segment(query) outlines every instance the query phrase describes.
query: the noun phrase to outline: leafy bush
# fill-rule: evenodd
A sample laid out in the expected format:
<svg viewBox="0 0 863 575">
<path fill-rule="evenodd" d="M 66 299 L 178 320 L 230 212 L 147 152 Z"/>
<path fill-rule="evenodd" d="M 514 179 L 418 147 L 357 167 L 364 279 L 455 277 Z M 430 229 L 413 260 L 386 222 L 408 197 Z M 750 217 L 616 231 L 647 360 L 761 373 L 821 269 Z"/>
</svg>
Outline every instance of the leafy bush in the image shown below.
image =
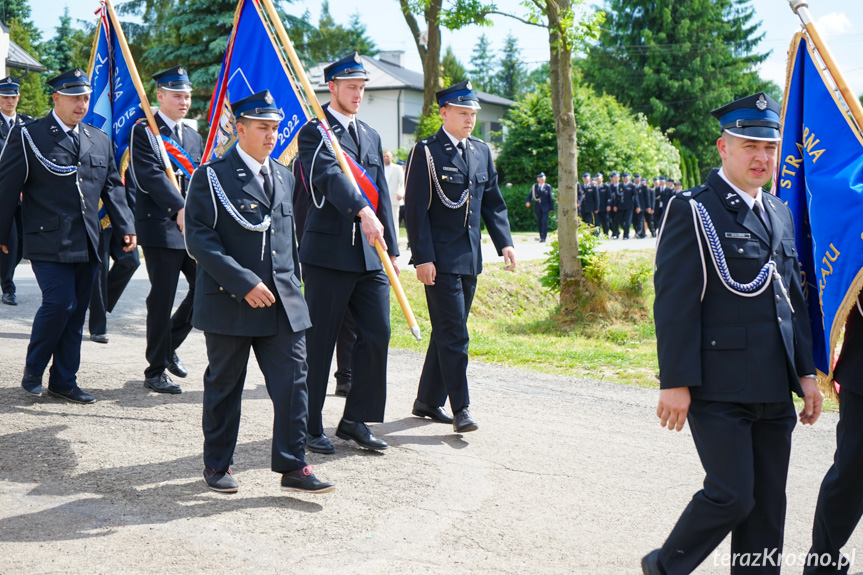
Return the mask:
<svg viewBox="0 0 863 575">
<path fill-rule="evenodd" d="M 502 185 L 500 188 L 507 206 L 510 225 L 512 231 L 537 231 L 536 220 L 532 206 L 529 208 L 524 205 L 532 184 L 525 183 L 511 186 Z M 549 216 L 549 232 L 556 231 L 558 227 L 557 214 L 556 209 Z M 556 189 L 555 192 L 555 209 L 557 206 Z"/>
<path fill-rule="evenodd" d="M 606 279 L 610 271 L 610 267 L 607 252 L 601 251 L 597 248 L 604 239 L 595 233 L 596 228 L 580 221 L 578 231 L 578 239 L 579 259 L 581 264 L 583 276 L 597 285 L 601 285 Z M 545 261 L 545 274 L 540 279 L 541 285 L 550 291 L 555 292 L 560 291 L 560 258 L 558 238 L 556 234 L 551 237 L 549 257 Z"/>
</svg>

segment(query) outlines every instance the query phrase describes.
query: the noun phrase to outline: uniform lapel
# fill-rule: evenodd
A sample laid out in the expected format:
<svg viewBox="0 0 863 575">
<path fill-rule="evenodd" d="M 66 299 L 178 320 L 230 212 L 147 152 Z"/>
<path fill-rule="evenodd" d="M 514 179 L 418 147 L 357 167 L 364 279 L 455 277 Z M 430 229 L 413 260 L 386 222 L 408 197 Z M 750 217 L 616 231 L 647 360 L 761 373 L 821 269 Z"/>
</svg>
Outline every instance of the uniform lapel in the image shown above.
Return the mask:
<svg viewBox="0 0 863 575">
<path fill-rule="evenodd" d="M 718 171 L 713 171 L 707 179 L 719 196 L 726 208 L 732 211 L 736 212 L 736 222 L 761 240 L 770 247 L 771 243 L 765 227 L 753 210 L 749 209 L 743 200 L 736 191 L 732 189 L 718 173 Z"/>
<path fill-rule="evenodd" d="M 475 175 L 479 166 L 479 158 L 475 147 L 468 137 L 466 147 L 466 153 L 468 160 L 468 174 L 469 180 L 475 180 Z"/>
<path fill-rule="evenodd" d="M 4 139 L 6 139 L 10 131 L 9 125 L 6 123 L 5 118 L 0 117 L 0 135 Z M 16 118 L 16 125 L 17 123 L 17 115 Z"/>
<path fill-rule="evenodd" d="M 89 130 L 82 122 L 78 125 L 80 148 L 80 157 L 82 157 L 89 152 L 93 145 Z"/>
<path fill-rule="evenodd" d="M 242 188 L 243 192 L 259 201 L 263 205 L 270 207 L 270 201 L 266 196 L 262 187 L 256 177 L 257 174 L 252 174 L 248 167 L 235 148 L 231 153 L 231 159 L 234 176 L 243 184 Z"/>
<path fill-rule="evenodd" d="M 278 206 L 282 201 L 287 191 L 287 187 L 280 172 L 275 165 L 278 162 L 272 161 L 269 164 L 272 173 L 274 189 L 272 206 Z"/>
<path fill-rule="evenodd" d="M 329 111 L 328 107 L 326 107 L 325 112 L 331 131 L 338 141 L 342 149 L 350 153 L 355 160 L 359 163 L 359 152 L 353 140 L 344 127 Z"/>
<path fill-rule="evenodd" d="M 771 244 L 771 252 L 776 252 L 779 247 L 784 236 L 783 224 L 777 213 L 776 203 L 778 200 L 768 193 L 762 193 L 762 201 L 765 205 L 765 212 L 768 216 L 771 226 L 772 231 Z"/>
<path fill-rule="evenodd" d="M 64 130 L 57 122 L 52 113 L 49 113 L 51 117 L 51 125 L 49 125 L 49 131 L 54 137 L 55 143 L 74 156 L 76 151 L 68 135 Z"/>
</svg>

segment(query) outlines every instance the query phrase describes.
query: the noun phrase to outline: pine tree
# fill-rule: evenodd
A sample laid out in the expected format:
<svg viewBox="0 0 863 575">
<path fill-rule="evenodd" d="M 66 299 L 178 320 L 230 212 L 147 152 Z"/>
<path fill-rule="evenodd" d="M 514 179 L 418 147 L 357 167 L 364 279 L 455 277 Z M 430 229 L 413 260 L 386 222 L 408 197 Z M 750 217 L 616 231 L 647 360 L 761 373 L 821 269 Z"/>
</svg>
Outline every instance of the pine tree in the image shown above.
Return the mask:
<svg viewBox="0 0 863 575">
<path fill-rule="evenodd" d="M 695 153 L 703 170 L 719 161 L 714 144 L 718 130 L 708 111 L 760 90 L 767 90 L 775 95 L 778 90 L 773 84 L 760 80 L 755 67 L 768 56 L 754 51 L 762 38 L 749 0 L 690 0 L 686 2 L 673 2 L 669 0 L 609 0 L 606 22 L 598 43 L 580 64 L 585 78 L 599 92 L 612 94 L 635 111 L 644 113 L 652 125 L 660 126 L 663 131 L 671 130 L 685 148 Z"/>
<path fill-rule="evenodd" d="M 493 89 L 492 80 L 495 76 L 496 60 L 491 50 L 490 43 L 486 35 L 482 34 L 479 38 L 473 50 L 471 60 L 473 67 L 470 71 L 470 79 L 475 90 L 488 92 Z"/>
<path fill-rule="evenodd" d="M 506 37 L 504 46 L 500 60 L 498 71 L 493 81 L 492 92 L 509 99 L 514 100 L 520 96 L 525 80 L 525 70 L 520 58 L 520 50 L 518 46 L 517 38 L 510 32 Z"/>
<path fill-rule="evenodd" d="M 377 55 L 378 51 L 376 45 L 367 35 L 366 26 L 362 23 L 359 13 L 355 13 L 350 19 L 349 26 L 345 27 L 337 23 L 330 12 L 329 3 L 326 1 L 322 3 L 317 29 L 310 32 L 305 45 L 302 49 L 307 60 L 315 63 L 335 61 L 356 50 L 362 55 L 372 56 Z"/>
<path fill-rule="evenodd" d="M 36 117 L 44 115 L 51 107 L 43 76 L 37 73 L 29 73 L 19 80 L 21 97 L 19 101 L 18 111 Z M 8 22 L 10 39 L 17 44 L 29 54 L 36 55 L 31 39 L 30 33 L 25 25 L 21 24 L 16 18 Z M 21 72 L 13 69 L 9 72 L 14 77 Z"/>
<path fill-rule="evenodd" d="M 450 46 L 448 46 L 446 51 L 441 60 L 441 73 L 442 83 L 446 86 L 450 86 L 468 79 L 468 75 L 464 66 L 459 62 Z"/>
</svg>

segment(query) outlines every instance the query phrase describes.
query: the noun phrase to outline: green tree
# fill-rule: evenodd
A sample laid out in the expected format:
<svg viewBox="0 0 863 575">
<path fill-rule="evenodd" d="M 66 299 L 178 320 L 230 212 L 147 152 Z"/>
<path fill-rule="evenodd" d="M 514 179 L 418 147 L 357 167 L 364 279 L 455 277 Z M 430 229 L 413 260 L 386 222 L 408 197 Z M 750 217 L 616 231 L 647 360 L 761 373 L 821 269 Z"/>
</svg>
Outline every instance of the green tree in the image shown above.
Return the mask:
<svg viewBox="0 0 863 575">
<path fill-rule="evenodd" d="M 718 158 L 714 145 L 717 129 L 708 112 L 733 100 L 760 90 L 776 93 L 776 86 L 759 78 L 755 67 L 769 55 L 754 52 L 764 35 L 757 32 L 760 22 L 754 21 L 754 10 L 747 0 L 691 0 L 684 2 L 648 0 L 608 0 L 608 17 L 597 44 L 579 64 L 587 81 L 595 86 L 598 93 L 614 94 L 617 99 L 635 111 L 644 113 L 652 125 L 658 126 L 680 140 L 682 147 L 695 153 L 702 169 L 715 165 Z"/>
<path fill-rule="evenodd" d="M 472 53 L 471 60 L 472 67 L 469 72 L 471 82 L 475 90 L 489 92 L 493 91 L 493 80 L 496 74 L 496 59 L 491 49 L 490 43 L 486 35 L 482 34 L 477 41 Z"/>
<path fill-rule="evenodd" d="M 521 60 L 517 39 L 511 32 L 506 37 L 499 64 L 497 73 L 494 79 L 492 92 L 509 99 L 514 100 L 520 95 L 526 82 L 526 74 L 524 65 Z"/>
<path fill-rule="evenodd" d="M 26 74 L 19 80 L 21 98 L 19 102 L 18 111 L 35 117 L 39 117 L 45 114 L 52 106 L 47 94 L 45 80 L 43 75 L 31 72 Z M 17 19 L 11 19 L 8 23 L 10 39 L 31 55 L 39 54 L 34 48 L 30 30 Z M 14 76 L 21 73 L 15 69 L 9 72 Z"/>
<path fill-rule="evenodd" d="M 441 61 L 441 73 L 442 83 L 446 85 L 450 85 L 458 83 L 468 79 L 467 69 L 459 62 L 450 46 L 449 45 Z"/>
<path fill-rule="evenodd" d="M 95 29 L 88 31 L 72 27 L 68 6 L 59 18 L 60 22 L 55 29 L 55 36 L 49 41 L 45 42 L 42 51 L 44 58 L 43 64 L 53 72 L 59 73 L 76 67 L 87 70 Z"/>
<path fill-rule="evenodd" d="M 297 50 L 302 50 L 307 60 L 318 63 L 334 61 L 353 51 L 357 51 L 361 54 L 371 56 L 377 55 L 378 51 L 374 43 L 366 34 L 366 26 L 361 22 L 359 12 L 351 16 L 349 26 L 345 27 L 337 23 L 330 12 L 329 2 L 325 0 L 322 4 L 317 29 L 309 32 L 304 46 L 300 46 Z"/>
</svg>

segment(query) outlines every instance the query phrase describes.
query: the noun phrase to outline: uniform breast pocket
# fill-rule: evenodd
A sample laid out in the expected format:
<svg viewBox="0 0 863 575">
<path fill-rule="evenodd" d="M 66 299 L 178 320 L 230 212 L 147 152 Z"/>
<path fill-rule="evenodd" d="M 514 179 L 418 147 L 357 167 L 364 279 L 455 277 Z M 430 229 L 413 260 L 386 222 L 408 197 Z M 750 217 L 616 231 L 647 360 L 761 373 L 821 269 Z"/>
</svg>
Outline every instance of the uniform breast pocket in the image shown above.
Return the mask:
<svg viewBox="0 0 863 575">
<path fill-rule="evenodd" d="M 460 172 L 443 172 L 440 176 L 441 183 L 445 183 L 463 186 L 466 181 L 465 175 Z"/>
<path fill-rule="evenodd" d="M 761 248 L 758 239 L 750 238 L 723 239 L 721 243 L 724 252 L 727 258 L 758 258 L 761 254 Z"/>
<path fill-rule="evenodd" d="M 90 154 L 90 169 L 93 181 L 103 181 L 106 179 L 108 167 L 108 160 L 107 156 L 96 154 Z"/>
<path fill-rule="evenodd" d="M 255 225 L 261 222 L 263 217 L 262 212 L 262 207 L 258 201 L 248 197 L 242 198 L 235 198 L 231 200 L 233 207 L 240 215 L 242 217 L 250 223 Z"/>
<path fill-rule="evenodd" d="M 489 175 L 487 171 L 478 171 L 476 174 L 476 181 L 481 184 L 487 183 L 489 180 Z"/>
</svg>

